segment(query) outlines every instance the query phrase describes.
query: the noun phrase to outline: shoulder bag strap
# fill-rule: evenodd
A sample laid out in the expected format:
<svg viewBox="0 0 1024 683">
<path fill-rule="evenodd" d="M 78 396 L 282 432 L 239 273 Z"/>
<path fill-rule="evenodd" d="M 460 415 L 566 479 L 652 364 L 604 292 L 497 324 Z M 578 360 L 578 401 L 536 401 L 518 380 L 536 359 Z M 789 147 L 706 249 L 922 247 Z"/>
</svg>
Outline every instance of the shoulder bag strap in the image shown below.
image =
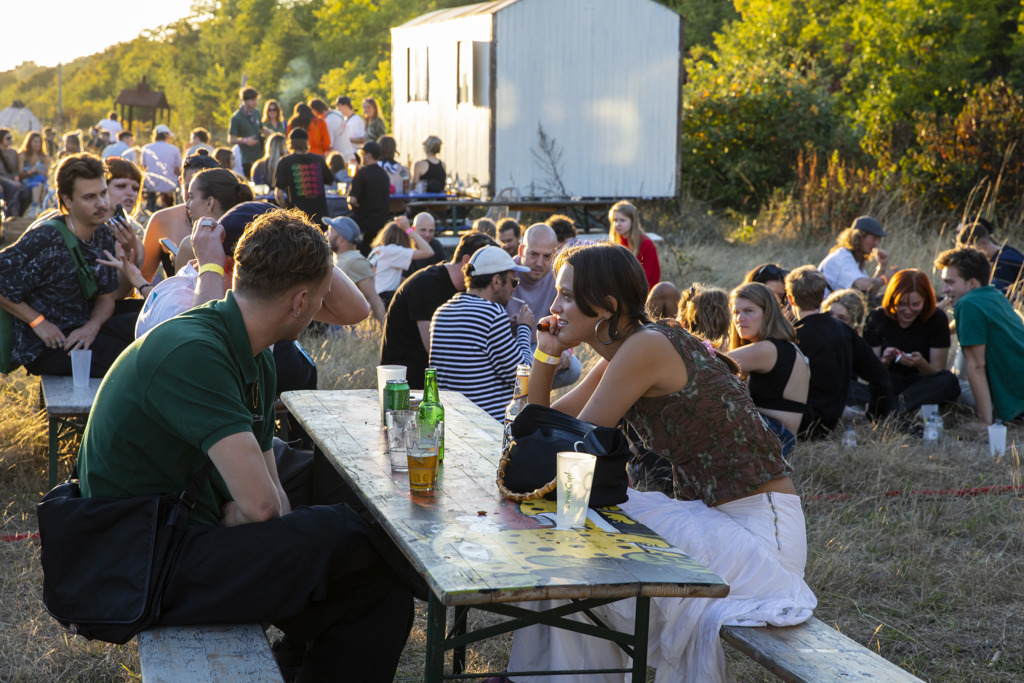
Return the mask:
<svg viewBox="0 0 1024 683">
<path fill-rule="evenodd" d="M 44 224 L 58 229 L 72 257 L 82 294 L 87 300 L 91 300 L 95 297 L 98 290 L 98 284 L 94 273 L 85 259 L 77 240 L 65 223 L 55 219 L 45 222 Z"/>
</svg>

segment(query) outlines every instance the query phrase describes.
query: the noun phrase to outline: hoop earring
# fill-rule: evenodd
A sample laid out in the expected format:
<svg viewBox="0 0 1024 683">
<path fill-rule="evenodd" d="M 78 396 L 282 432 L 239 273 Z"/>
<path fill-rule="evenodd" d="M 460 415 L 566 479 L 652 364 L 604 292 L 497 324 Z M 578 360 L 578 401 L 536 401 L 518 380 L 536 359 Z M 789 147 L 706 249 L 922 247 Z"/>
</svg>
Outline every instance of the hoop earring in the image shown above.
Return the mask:
<svg viewBox="0 0 1024 683">
<path fill-rule="evenodd" d="M 602 345 L 608 345 L 612 344 L 615 340 L 611 334 L 610 319 L 601 318 L 596 322 L 594 331 L 595 337 Z M 600 340 L 599 335 L 599 327 L 602 322 L 609 322 L 609 338 L 608 342 Z"/>
</svg>

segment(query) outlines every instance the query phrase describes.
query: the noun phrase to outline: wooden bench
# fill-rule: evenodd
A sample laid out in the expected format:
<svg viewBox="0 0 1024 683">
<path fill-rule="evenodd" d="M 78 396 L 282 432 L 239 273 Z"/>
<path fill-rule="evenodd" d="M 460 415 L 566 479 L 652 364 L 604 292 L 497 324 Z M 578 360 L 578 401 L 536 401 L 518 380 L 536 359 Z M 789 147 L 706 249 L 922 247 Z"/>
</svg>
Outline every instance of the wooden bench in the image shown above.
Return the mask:
<svg viewBox="0 0 1024 683">
<path fill-rule="evenodd" d="M 141 675 L 143 683 L 284 683 L 264 630 L 257 624 L 241 625 L 216 625 L 169 627 L 157 627 L 140 633 L 137 638 Z"/>
<path fill-rule="evenodd" d="M 813 617 L 806 623 L 790 627 L 755 627 L 723 626 L 720 632 L 722 638 L 784 681 L 804 683 L 825 683 L 831 681 L 874 681 L 893 683 L 921 681 L 916 677 Z"/>
<path fill-rule="evenodd" d="M 62 430 L 66 434 L 74 432 L 81 434 L 84 429 L 84 423 L 90 413 L 95 396 L 102 380 L 101 378 L 90 378 L 89 387 L 74 387 L 72 377 L 43 375 L 41 379 L 41 399 L 48 423 L 48 450 L 49 488 L 55 487 L 58 480 L 60 438 Z"/>
</svg>

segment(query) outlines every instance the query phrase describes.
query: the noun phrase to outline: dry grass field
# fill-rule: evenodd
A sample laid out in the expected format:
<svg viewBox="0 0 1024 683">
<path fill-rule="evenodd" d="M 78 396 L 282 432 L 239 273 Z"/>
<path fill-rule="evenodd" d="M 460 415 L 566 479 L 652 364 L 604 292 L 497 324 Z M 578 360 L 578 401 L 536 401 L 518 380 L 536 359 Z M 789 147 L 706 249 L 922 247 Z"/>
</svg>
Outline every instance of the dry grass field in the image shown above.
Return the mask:
<svg viewBox="0 0 1024 683">
<path fill-rule="evenodd" d="M 797 486 L 804 498 L 808 529 L 808 581 L 819 598 L 817 617 L 927 681 L 1016 681 L 1024 678 L 1024 552 L 1024 506 L 1021 496 L 1021 466 L 1016 446 L 1000 459 L 989 458 L 986 442 L 964 436 L 956 426 L 971 418 L 965 411 L 953 407 L 945 412 L 946 437 L 933 448 L 889 424 L 857 424 L 857 447 L 842 450 L 837 440 L 799 444 L 792 456 Z M 39 410 L 37 381 L 21 372 L 0 379 L 0 602 L 0 681 L 127 681 L 139 678 L 135 646 L 116 647 L 67 637 L 42 609 L 37 540 L 22 537 L 37 530 L 33 506 L 45 489 L 45 427 Z M 784 222 L 758 230 L 769 235 L 753 241 L 751 229 L 732 232 L 740 239 L 723 240 L 703 216 L 682 214 L 653 221 L 653 231 L 668 237 L 660 249 L 665 278 L 684 286 L 698 280 L 731 288 L 749 268 L 768 260 L 790 267 L 820 261 L 830 245 L 793 236 Z M 319 362 L 321 389 L 373 387 L 377 328 L 366 322 L 340 338 L 306 341 Z M 931 270 L 932 258 L 950 239 L 906 216 L 885 222 L 891 236 L 884 243 L 894 264 Z M 420 681 L 425 643 L 422 614 L 403 657 L 397 681 Z M 501 670 L 506 663 L 510 637 L 469 652 L 470 671 Z M 774 680 L 734 651 L 729 655 L 740 681 Z M 1024 443 L 1021 426 L 1011 424 L 1007 442 Z"/>
</svg>

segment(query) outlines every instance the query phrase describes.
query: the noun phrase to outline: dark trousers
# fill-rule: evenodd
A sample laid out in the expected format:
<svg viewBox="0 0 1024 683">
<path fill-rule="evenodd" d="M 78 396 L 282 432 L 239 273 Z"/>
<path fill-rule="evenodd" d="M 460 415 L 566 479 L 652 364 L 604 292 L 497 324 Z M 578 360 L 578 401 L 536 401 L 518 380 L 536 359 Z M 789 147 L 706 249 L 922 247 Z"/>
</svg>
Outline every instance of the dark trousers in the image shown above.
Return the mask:
<svg viewBox="0 0 1024 683">
<path fill-rule="evenodd" d="M 31 198 L 31 190 L 23 185 L 18 185 L 6 179 L 0 179 L 0 188 L 8 210 L 8 216 L 13 217 L 21 216 L 24 211 L 29 205 Z"/>
<path fill-rule="evenodd" d="M 138 312 L 131 312 L 113 315 L 101 328 L 90 348 L 92 351 L 90 377 L 102 378 L 121 352 L 134 341 L 134 330 Z M 29 374 L 68 376 L 73 374 L 70 353 L 62 349 L 54 349 L 46 348 L 39 357 L 25 366 Z M 64 330 L 65 335 L 69 334 L 72 330 Z"/>
<path fill-rule="evenodd" d="M 188 528 L 165 591 L 159 625 L 270 622 L 282 629 L 291 640 L 309 643 L 300 680 L 392 681 L 414 617 L 412 591 L 395 574 L 374 547 L 381 540 L 348 504 L 299 508 L 284 517 L 228 528 L 205 526 Z"/>
<path fill-rule="evenodd" d="M 926 376 L 890 373 L 897 404 L 896 408 L 899 412 L 910 413 L 916 412 L 922 404 L 940 404 L 955 400 L 960 394 L 959 382 L 954 374 L 946 369 Z"/>
</svg>

